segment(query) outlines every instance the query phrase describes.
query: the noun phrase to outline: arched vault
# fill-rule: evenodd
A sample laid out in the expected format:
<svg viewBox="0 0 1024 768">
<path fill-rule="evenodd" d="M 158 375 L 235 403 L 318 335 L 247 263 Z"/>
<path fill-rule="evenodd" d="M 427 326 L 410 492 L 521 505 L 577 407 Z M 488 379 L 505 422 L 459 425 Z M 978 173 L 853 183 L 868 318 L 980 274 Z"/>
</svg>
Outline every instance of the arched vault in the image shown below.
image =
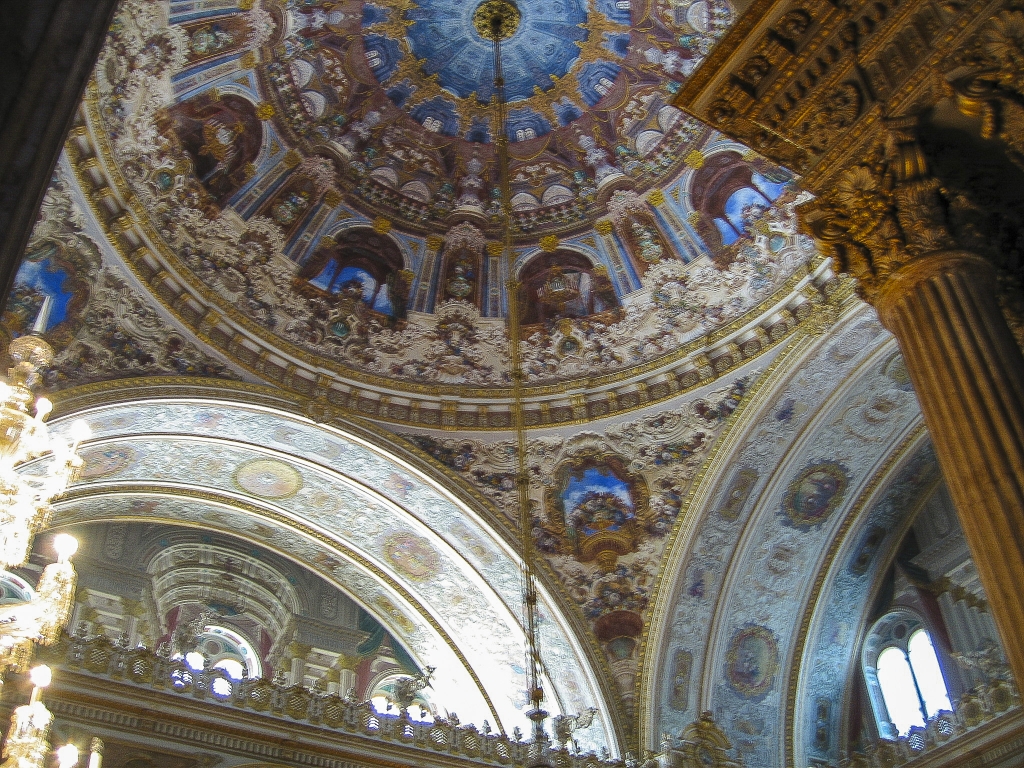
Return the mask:
<svg viewBox="0 0 1024 768">
<path fill-rule="evenodd" d="M 356 425 L 328 426 L 296 413 L 293 406 L 264 391 L 241 385 L 226 390 L 223 383 L 184 386 L 164 380 L 160 387 L 138 383 L 64 393 L 61 415 L 50 422 L 56 433 L 65 431 L 73 419 L 84 418 L 94 434 L 81 450 L 86 463 L 81 478 L 56 505 L 55 525 L 98 521 L 131 520 L 177 523 L 230 533 L 299 562 L 335 584 L 374 615 L 411 651 L 419 665 L 436 667 L 433 687 L 438 704 L 479 725 L 485 718 L 504 732 L 527 727 L 524 672 L 525 641 L 521 623 L 521 573 L 518 555 L 467 498 L 456 495 L 393 442 Z M 594 706 L 599 714 L 593 726 L 574 735 L 584 748 L 622 752 L 608 704 L 602 696 L 590 660 L 549 594 L 541 587 L 540 627 L 545 666 L 546 707 L 552 714 L 580 712 Z"/>
</svg>

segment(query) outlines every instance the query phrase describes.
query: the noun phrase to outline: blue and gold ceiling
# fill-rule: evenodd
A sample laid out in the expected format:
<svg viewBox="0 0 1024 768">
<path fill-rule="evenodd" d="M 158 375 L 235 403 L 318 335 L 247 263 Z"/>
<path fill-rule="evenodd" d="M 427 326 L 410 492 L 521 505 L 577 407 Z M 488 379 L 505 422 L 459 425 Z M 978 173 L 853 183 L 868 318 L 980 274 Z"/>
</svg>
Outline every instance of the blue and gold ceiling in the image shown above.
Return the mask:
<svg viewBox="0 0 1024 768">
<path fill-rule="evenodd" d="M 484 428 L 508 426 L 506 312 L 509 269 L 501 254 L 502 231 L 492 131 L 492 49 L 472 25 L 476 5 L 443 0 L 378 3 L 318 0 L 131 0 L 118 13 L 70 145 L 71 162 L 113 247 L 185 323 L 203 322 L 200 334 L 253 376 L 346 403 L 368 389 L 398 421 L 440 423 L 442 390 L 478 398 L 469 415 L 452 416 L 460 425 Z M 529 417 L 539 423 L 594 418 L 705 383 L 769 348 L 808 314 L 811 304 L 802 292 L 814 246 L 797 232 L 792 210 L 798 196 L 789 174 L 671 107 L 672 95 L 734 18 L 728 0 L 526 0 L 520 5 L 521 23 L 503 45 L 508 97 L 515 273 L 529 309 L 523 352 L 530 397 L 550 398 Z M 549 400 L 583 377 L 594 383 L 593 406 Z M 33 323 L 43 294 L 26 283 L 19 323 Z M 62 253 L 50 266 L 91 274 L 82 254 Z M 70 338 L 82 325 L 82 309 L 54 330 Z M 77 378 L 90 367 L 69 353 L 68 376 Z M 642 384 L 648 399 L 617 389 Z"/>
</svg>

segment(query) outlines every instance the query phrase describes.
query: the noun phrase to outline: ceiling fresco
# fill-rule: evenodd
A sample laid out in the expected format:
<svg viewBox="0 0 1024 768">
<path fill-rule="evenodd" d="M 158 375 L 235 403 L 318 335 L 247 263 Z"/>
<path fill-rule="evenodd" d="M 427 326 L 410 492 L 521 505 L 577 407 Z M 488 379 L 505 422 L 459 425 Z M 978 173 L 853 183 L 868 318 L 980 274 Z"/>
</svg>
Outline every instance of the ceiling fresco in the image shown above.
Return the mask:
<svg viewBox="0 0 1024 768">
<path fill-rule="evenodd" d="M 462 720 L 524 730 L 524 647 L 506 320 L 510 277 L 521 293 L 531 535 L 540 557 L 541 649 L 551 712 L 599 711 L 594 725 L 573 735 L 585 750 L 643 754 L 710 713 L 746 766 L 781 766 L 834 756 L 841 723 L 793 701 L 793 688 L 838 701 L 848 690 L 850 634 L 836 634 L 836 616 L 863 611 L 873 572 L 885 559 L 890 537 L 858 548 L 872 525 L 895 535 L 908 500 L 933 485 L 935 470 L 896 344 L 799 226 L 795 208 L 808 199 L 791 174 L 668 106 L 672 96 L 735 18 L 726 0 L 522 0 L 522 25 L 504 45 L 509 97 L 514 219 L 514 274 L 506 274 L 495 191 L 490 49 L 471 26 L 474 5 L 445 0 L 124 0 L 56 171 L 0 327 L 7 338 L 37 330 L 57 351 L 44 383 L 57 405 L 57 428 L 83 416 L 93 429 L 82 477 L 57 510 L 61 524 L 125 520 L 173 523 L 235 535 L 311 569 L 375 615 L 421 666 L 437 666 L 434 700 L 459 699 Z M 813 615 L 807 604 L 821 593 L 829 602 Z M 868 570 L 846 568 L 864 554 Z M 793 662 L 807 648 L 810 668 Z"/>
<path fill-rule="evenodd" d="M 569 430 L 538 435 L 528 440 L 533 543 L 548 574 L 549 582 L 556 585 L 600 646 L 614 683 L 616 699 L 632 721 L 643 639 L 646 635 L 665 554 L 692 482 L 736 408 L 760 376 L 761 368 L 745 369 L 730 385 L 708 388 L 689 398 L 645 415 L 580 431 Z M 513 440 L 483 440 L 472 434 L 445 436 L 405 433 L 404 437 L 474 486 L 501 511 L 512 534 L 518 524 L 514 478 L 515 452 Z"/>
<path fill-rule="evenodd" d="M 794 759 L 786 731 L 787 707 L 801 706 L 790 697 L 792 661 L 806 602 L 824 577 L 822 559 L 831 543 L 850 540 L 846 515 L 864 513 L 861 495 L 893 471 L 892 464 L 921 437 L 921 415 L 895 344 L 868 309 L 852 307 L 841 328 L 826 341 L 794 351 L 794 361 L 762 384 L 765 396 L 745 403 L 745 417 L 716 448 L 706 470 L 708 480 L 695 490 L 684 526 L 667 559 L 666 579 L 657 598 L 650 644 L 657 660 L 648 660 L 649 683 L 661 692 L 651 696 L 645 716 L 653 720 L 649 732 L 675 732 L 701 711 L 710 709 L 747 765 L 791 765 Z M 934 461 L 914 473 L 909 493 L 930 490 L 938 476 Z M 834 644 L 847 650 L 842 675 L 854 661 L 848 636 L 837 635 Z M 833 740 L 838 737 L 839 721 L 823 723 Z M 846 597 L 866 598 L 862 591 Z"/>
<path fill-rule="evenodd" d="M 161 302 L 164 313 L 236 364 L 229 373 L 269 382 L 386 420 L 427 425 L 446 423 L 489 429 L 509 425 L 505 269 L 493 207 L 494 170 L 489 142 L 434 131 L 412 117 L 429 102 L 488 112 L 478 87 L 464 95 L 453 76 L 479 48 L 464 8 L 437 3 L 378 5 L 267 0 L 218 4 L 126 0 L 116 20 L 67 148 L 59 182 L 80 202 L 80 218 L 62 216 L 60 206 L 46 208 L 32 248 L 42 252 L 83 224 Z M 826 261 L 798 229 L 793 207 L 803 199 L 789 173 L 664 106 L 666 95 L 733 17 L 727 6 L 702 1 L 672 5 L 575 0 L 572 4 L 523 4 L 524 24 L 508 43 L 518 78 L 548 81 L 551 88 L 535 85 L 511 106 L 543 116 L 555 97 L 581 113 L 537 138 L 514 142 L 517 217 L 514 260 L 524 306 L 535 307 L 526 321 L 523 345 L 531 426 L 562 417 L 564 382 L 588 377 L 594 384 L 583 405 L 587 417 L 639 406 L 645 399 L 619 396 L 634 385 L 662 399 L 722 375 L 789 336 L 836 285 Z M 586 97 L 586 72 L 614 64 L 611 90 L 591 105 Z M 314 130 L 308 109 L 312 103 L 329 105 L 331 131 Z M 76 323 L 89 301 L 67 286 L 74 299 L 59 309 Z M 570 210 L 578 199 L 590 199 L 569 224 L 545 212 Z M 378 54 L 396 57 L 394 73 L 370 66 Z M 440 389 L 463 400 L 451 415 Z M 31 301 L 23 302 L 21 325 L 33 323 Z M 31 294 L 33 276 L 25 272 L 18 289 Z M 413 93 L 397 107 L 398 91 L 410 82 Z M 687 145 L 656 149 L 685 134 Z"/>
<path fill-rule="evenodd" d="M 0 330 L 8 339 L 34 330 L 41 332 L 58 353 L 51 368 L 43 372 L 47 388 L 58 389 L 94 381 L 144 375 L 192 375 L 239 379 L 244 375 L 225 358 L 210 352 L 188 329 L 170 322 L 167 314 L 132 277 L 89 216 L 83 212 L 83 205 L 72 196 L 79 191 L 65 168 L 59 169 L 43 202 L 41 214 L 0 321 Z"/>
</svg>

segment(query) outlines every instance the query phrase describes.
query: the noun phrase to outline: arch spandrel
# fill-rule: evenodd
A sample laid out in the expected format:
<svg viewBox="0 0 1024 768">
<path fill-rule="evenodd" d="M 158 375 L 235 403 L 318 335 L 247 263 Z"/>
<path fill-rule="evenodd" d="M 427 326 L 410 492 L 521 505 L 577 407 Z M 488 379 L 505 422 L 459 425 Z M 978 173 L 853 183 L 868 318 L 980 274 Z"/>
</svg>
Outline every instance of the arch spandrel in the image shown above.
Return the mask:
<svg viewBox="0 0 1024 768">
<path fill-rule="evenodd" d="M 421 663 L 448 673 L 448 691 L 477 690 L 479 713 L 459 712 L 463 720 L 493 718 L 508 732 L 525 720 L 518 712 L 524 642 L 519 620 L 521 586 L 518 562 L 509 544 L 469 505 L 380 442 L 270 407 L 194 397 L 136 399 L 132 402 L 87 406 L 52 422 L 58 432 L 74 418 L 84 417 L 94 429 L 94 438 L 82 449 L 87 463 L 81 479 L 58 507 L 58 523 L 127 517 L 175 521 L 239 532 L 312 567 L 371 610 L 406 644 Z M 597 706 L 601 722 L 577 736 L 588 748 L 619 750 L 610 706 L 601 699 L 594 671 L 549 596 L 543 606 L 542 634 L 550 695 L 548 709 L 570 713 Z"/>
</svg>

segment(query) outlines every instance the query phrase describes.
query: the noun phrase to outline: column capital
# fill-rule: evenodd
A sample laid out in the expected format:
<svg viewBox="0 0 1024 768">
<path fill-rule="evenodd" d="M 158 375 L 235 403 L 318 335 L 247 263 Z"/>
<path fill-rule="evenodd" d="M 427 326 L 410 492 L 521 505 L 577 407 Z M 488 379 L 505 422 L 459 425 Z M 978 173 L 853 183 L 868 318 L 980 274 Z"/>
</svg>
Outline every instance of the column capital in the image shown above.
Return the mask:
<svg viewBox="0 0 1024 768">
<path fill-rule="evenodd" d="M 875 305 L 879 294 L 891 277 L 910 263 L 935 252 L 954 252 L 955 244 L 949 230 L 939 181 L 930 175 L 925 157 L 916 138 L 916 119 L 911 117 L 888 121 L 883 139 L 875 147 L 871 156 L 839 172 L 834 185 L 816 200 L 801 207 L 801 226 L 837 257 L 841 269 L 858 278 L 861 297 Z"/>
<path fill-rule="evenodd" d="M 294 641 L 288 644 L 287 650 L 293 658 L 305 660 L 312 651 L 312 646 L 298 641 Z"/>
</svg>

